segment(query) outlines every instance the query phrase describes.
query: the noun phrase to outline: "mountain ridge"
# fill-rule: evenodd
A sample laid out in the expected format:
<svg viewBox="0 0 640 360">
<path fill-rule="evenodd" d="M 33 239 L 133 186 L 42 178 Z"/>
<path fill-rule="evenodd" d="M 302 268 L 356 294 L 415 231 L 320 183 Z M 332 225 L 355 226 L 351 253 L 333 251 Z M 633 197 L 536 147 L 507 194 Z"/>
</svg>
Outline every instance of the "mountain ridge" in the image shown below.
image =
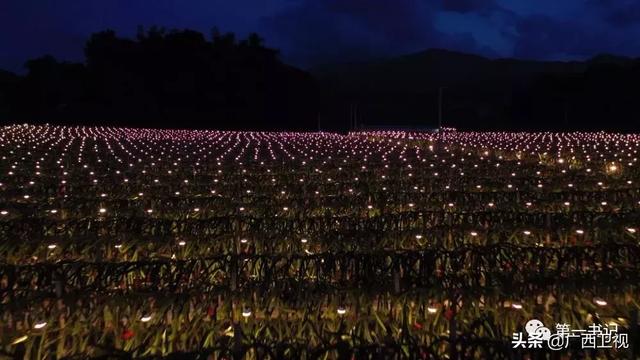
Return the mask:
<svg viewBox="0 0 640 360">
<path fill-rule="evenodd" d="M 640 63 L 639 59 L 607 54 L 599 54 L 583 61 L 547 61 L 500 58 L 493 59 L 478 55 L 440 49 L 430 49 L 377 61 L 340 64 L 321 66 L 310 70 L 327 96 L 326 102 L 331 104 L 328 117 L 349 125 L 356 116 L 360 123 L 392 125 L 399 118 L 407 125 L 437 125 L 439 92 L 443 89 L 444 99 L 442 103 L 445 124 L 465 129 L 598 129 L 602 128 L 621 129 L 636 129 L 624 121 L 640 118 L 640 112 L 632 106 L 632 102 L 640 102 L 640 88 L 635 85 L 640 79 Z M 357 107 L 355 116 L 350 107 Z M 601 120 L 613 116 L 617 119 Z M 576 115 L 583 119 L 577 122 Z"/>
</svg>

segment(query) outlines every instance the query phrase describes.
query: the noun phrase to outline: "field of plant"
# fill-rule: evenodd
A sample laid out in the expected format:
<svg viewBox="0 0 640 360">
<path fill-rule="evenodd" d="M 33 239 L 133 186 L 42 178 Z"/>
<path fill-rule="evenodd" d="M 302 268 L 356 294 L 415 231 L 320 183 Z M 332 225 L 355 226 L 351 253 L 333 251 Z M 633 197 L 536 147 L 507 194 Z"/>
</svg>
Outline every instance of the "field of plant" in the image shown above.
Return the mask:
<svg viewBox="0 0 640 360">
<path fill-rule="evenodd" d="M 0 357 L 44 358 L 200 356 L 216 359 L 329 359 L 460 358 L 503 359 L 556 356 L 543 349 L 513 349 L 511 337 L 535 317 L 550 327 L 559 322 L 583 329 L 594 323 L 612 325 L 629 334 L 629 349 L 589 350 L 571 347 L 562 352 L 580 358 L 630 358 L 639 352 L 637 311 L 640 279 L 640 166 L 637 161 L 640 136 L 605 133 L 485 133 L 444 131 L 439 133 L 359 132 L 343 135 L 331 133 L 265 133 L 17 125 L 0 128 Z"/>
</svg>

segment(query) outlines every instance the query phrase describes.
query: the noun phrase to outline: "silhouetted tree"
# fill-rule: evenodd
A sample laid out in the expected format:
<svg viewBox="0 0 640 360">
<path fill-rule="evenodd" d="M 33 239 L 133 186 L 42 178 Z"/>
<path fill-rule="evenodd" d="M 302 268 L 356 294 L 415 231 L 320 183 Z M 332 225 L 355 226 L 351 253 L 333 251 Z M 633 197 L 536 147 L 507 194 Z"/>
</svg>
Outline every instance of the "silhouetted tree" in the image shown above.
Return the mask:
<svg viewBox="0 0 640 360">
<path fill-rule="evenodd" d="M 34 122 L 39 121 L 73 122 L 148 126 L 227 128 L 254 129 L 313 128 L 317 115 L 315 83 L 310 75 L 285 65 L 279 60 L 277 51 L 264 47 L 262 39 L 255 33 L 238 42 L 232 33 L 221 34 L 214 29 L 211 41 L 207 41 L 201 33 L 190 30 L 168 30 L 158 27 L 152 27 L 145 31 L 141 26 L 135 39 L 120 38 L 112 29 L 93 34 L 85 45 L 85 65 L 61 63 L 49 56 L 27 61 L 28 74 L 22 83 L 17 110 L 12 113 L 16 119 Z"/>
<path fill-rule="evenodd" d="M 264 40 L 256 33 L 241 39 L 213 28 L 208 40 L 202 33 L 190 30 L 167 30 L 161 27 L 139 28 L 135 39 L 121 38 L 111 29 L 93 34 L 86 43 L 84 64 L 64 63 L 47 56 L 27 61 L 27 75 L 22 77 L 0 72 L 0 121 L 5 122 L 38 122 L 233 129 L 315 129 L 320 113 L 324 129 L 345 130 L 349 128 L 350 110 L 356 104 L 359 124 L 376 124 L 437 125 L 437 88 L 445 86 L 443 124 L 463 129 L 486 130 L 564 130 L 568 129 L 640 131 L 640 106 L 640 60 L 604 55 L 582 62 L 543 62 L 508 59 L 491 60 L 483 57 L 440 50 L 431 50 L 395 59 L 365 63 L 330 65 L 313 69 L 313 75 L 282 63 L 277 50 L 264 46 Z"/>
</svg>

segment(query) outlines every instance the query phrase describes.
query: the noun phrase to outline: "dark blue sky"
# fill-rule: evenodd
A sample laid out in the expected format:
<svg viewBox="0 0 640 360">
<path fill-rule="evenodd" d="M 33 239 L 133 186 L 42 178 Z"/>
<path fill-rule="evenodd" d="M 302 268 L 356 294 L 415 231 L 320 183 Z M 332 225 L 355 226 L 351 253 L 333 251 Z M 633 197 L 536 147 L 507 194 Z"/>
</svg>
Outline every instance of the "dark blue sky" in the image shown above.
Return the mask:
<svg viewBox="0 0 640 360">
<path fill-rule="evenodd" d="M 121 35 L 133 36 L 138 25 L 160 25 L 169 28 L 192 28 L 208 34 L 213 26 L 243 36 L 252 31 L 260 33 L 271 47 L 280 48 L 285 61 L 304 67 L 327 62 L 353 61 L 402 54 L 434 47 L 476 53 L 493 57 L 510 57 L 559 60 L 582 59 L 604 52 L 630 56 L 640 56 L 640 1 L 630 0 L 145 0 L 0 0 L 0 68 L 21 72 L 23 61 L 47 53 L 64 60 L 81 60 L 83 43 L 92 32 L 111 28 Z"/>
</svg>

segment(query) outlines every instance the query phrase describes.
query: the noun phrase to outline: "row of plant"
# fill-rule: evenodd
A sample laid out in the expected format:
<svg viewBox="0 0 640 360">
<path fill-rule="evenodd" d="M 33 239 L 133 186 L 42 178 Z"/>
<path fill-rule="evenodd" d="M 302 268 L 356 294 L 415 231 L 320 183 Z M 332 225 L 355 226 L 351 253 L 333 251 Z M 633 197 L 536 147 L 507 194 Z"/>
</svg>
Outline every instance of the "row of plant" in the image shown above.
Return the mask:
<svg viewBox="0 0 640 360">
<path fill-rule="evenodd" d="M 591 325 L 616 326 L 629 336 L 630 349 L 584 351 L 575 343 L 562 356 L 627 359 L 640 349 L 637 313 L 639 289 L 640 170 L 636 170 L 638 136 L 617 134 L 419 133 L 292 134 L 27 126 L 2 127 L 0 139 L 0 357 L 49 358 L 97 357 L 195 357 L 221 359 L 393 359 L 528 358 L 553 356 L 544 350 L 514 349 L 510 340 L 534 317 L 553 330 L 557 322 L 582 330 Z"/>
<path fill-rule="evenodd" d="M 3 322 L 0 334 L 6 353 L 21 347 L 31 358 L 62 357 L 79 353 L 94 355 L 128 353 L 135 355 L 165 355 L 178 351 L 221 348 L 233 351 L 247 351 L 244 358 L 259 358 L 259 354 L 246 350 L 258 344 L 265 347 L 266 354 L 278 350 L 278 345 L 288 343 L 284 357 L 292 359 L 302 355 L 306 358 L 319 358 L 335 351 L 352 352 L 356 349 L 384 344 L 402 350 L 398 355 L 411 356 L 418 349 L 426 351 L 417 358 L 443 358 L 449 343 L 467 338 L 460 344 L 470 346 L 468 357 L 487 357 L 492 350 L 505 357 L 516 352 L 508 343 L 513 332 L 522 331 L 525 322 L 535 317 L 546 324 L 565 323 L 578 330 L 593 323 L 617 327 L 620 332 L 637 331 L 632 325 L 638 306 L 636 289 L 605 286 L 580 292 L 581 296 L 576 297 L 574 290 L 560 288 L 532 294 L 522 300 L 507 292 L 496 291 L 491 294 L 478 294 L 461 290 L 449 293 L 434 289 L 399 294 L 336 290 L 286 299 L 269 296 L 250 290 L 235 292 L 226 291 L 176 295 L 157 293 L 90 292 L 82 296 L 71 294 L 57 298 L 43 298 L 22 302 L 21 306 L 3 307 L 0 316 Z M 621 349 L 618 354 L 625 357 L 629 353 Z M 473 340 L 488 340 L 474 346 Z M 450 331 L 452 326 L 456 327 L 455 338 Z M 228 345 L 239 344 L 239 350 Z M 279 358 L 272 353 L 270 358 Z"/>
<path fill-rule="evenodd" d="M 345 253 L 254 255 L 225 255 L 208 258 L 187 257 L 183 260 L 173 259 L 112 262 L 85 262 L 76 260 L 20 265 L 0 265 L 0 293 L 3 299 L 45 294 L 62 296 L 66 292 L 119 290 L 173 292 L 212 291 L 218 289 L 229 289 L 233 290 L 259 288 L 267 294 L 270 290 L 301 292 L 310 289 L 352 288 L 377 290 L 384 289 L 400 292 L 418 289 L 440 288 L 444 292 L 460 289 L 481 292 L 487 289 L 508 289 L 515 294 L 544 290 L 548 287 L 575 288 L 594 286 L 602 282 L 629 285 L 637 284 L 640 246 L 610 243 L 592 247 L 525 247 L 507 244 L 488 246 L 467 246 L 452 250 L 439 249 L 364 253 L 351 252 Z"/>
</svg>

